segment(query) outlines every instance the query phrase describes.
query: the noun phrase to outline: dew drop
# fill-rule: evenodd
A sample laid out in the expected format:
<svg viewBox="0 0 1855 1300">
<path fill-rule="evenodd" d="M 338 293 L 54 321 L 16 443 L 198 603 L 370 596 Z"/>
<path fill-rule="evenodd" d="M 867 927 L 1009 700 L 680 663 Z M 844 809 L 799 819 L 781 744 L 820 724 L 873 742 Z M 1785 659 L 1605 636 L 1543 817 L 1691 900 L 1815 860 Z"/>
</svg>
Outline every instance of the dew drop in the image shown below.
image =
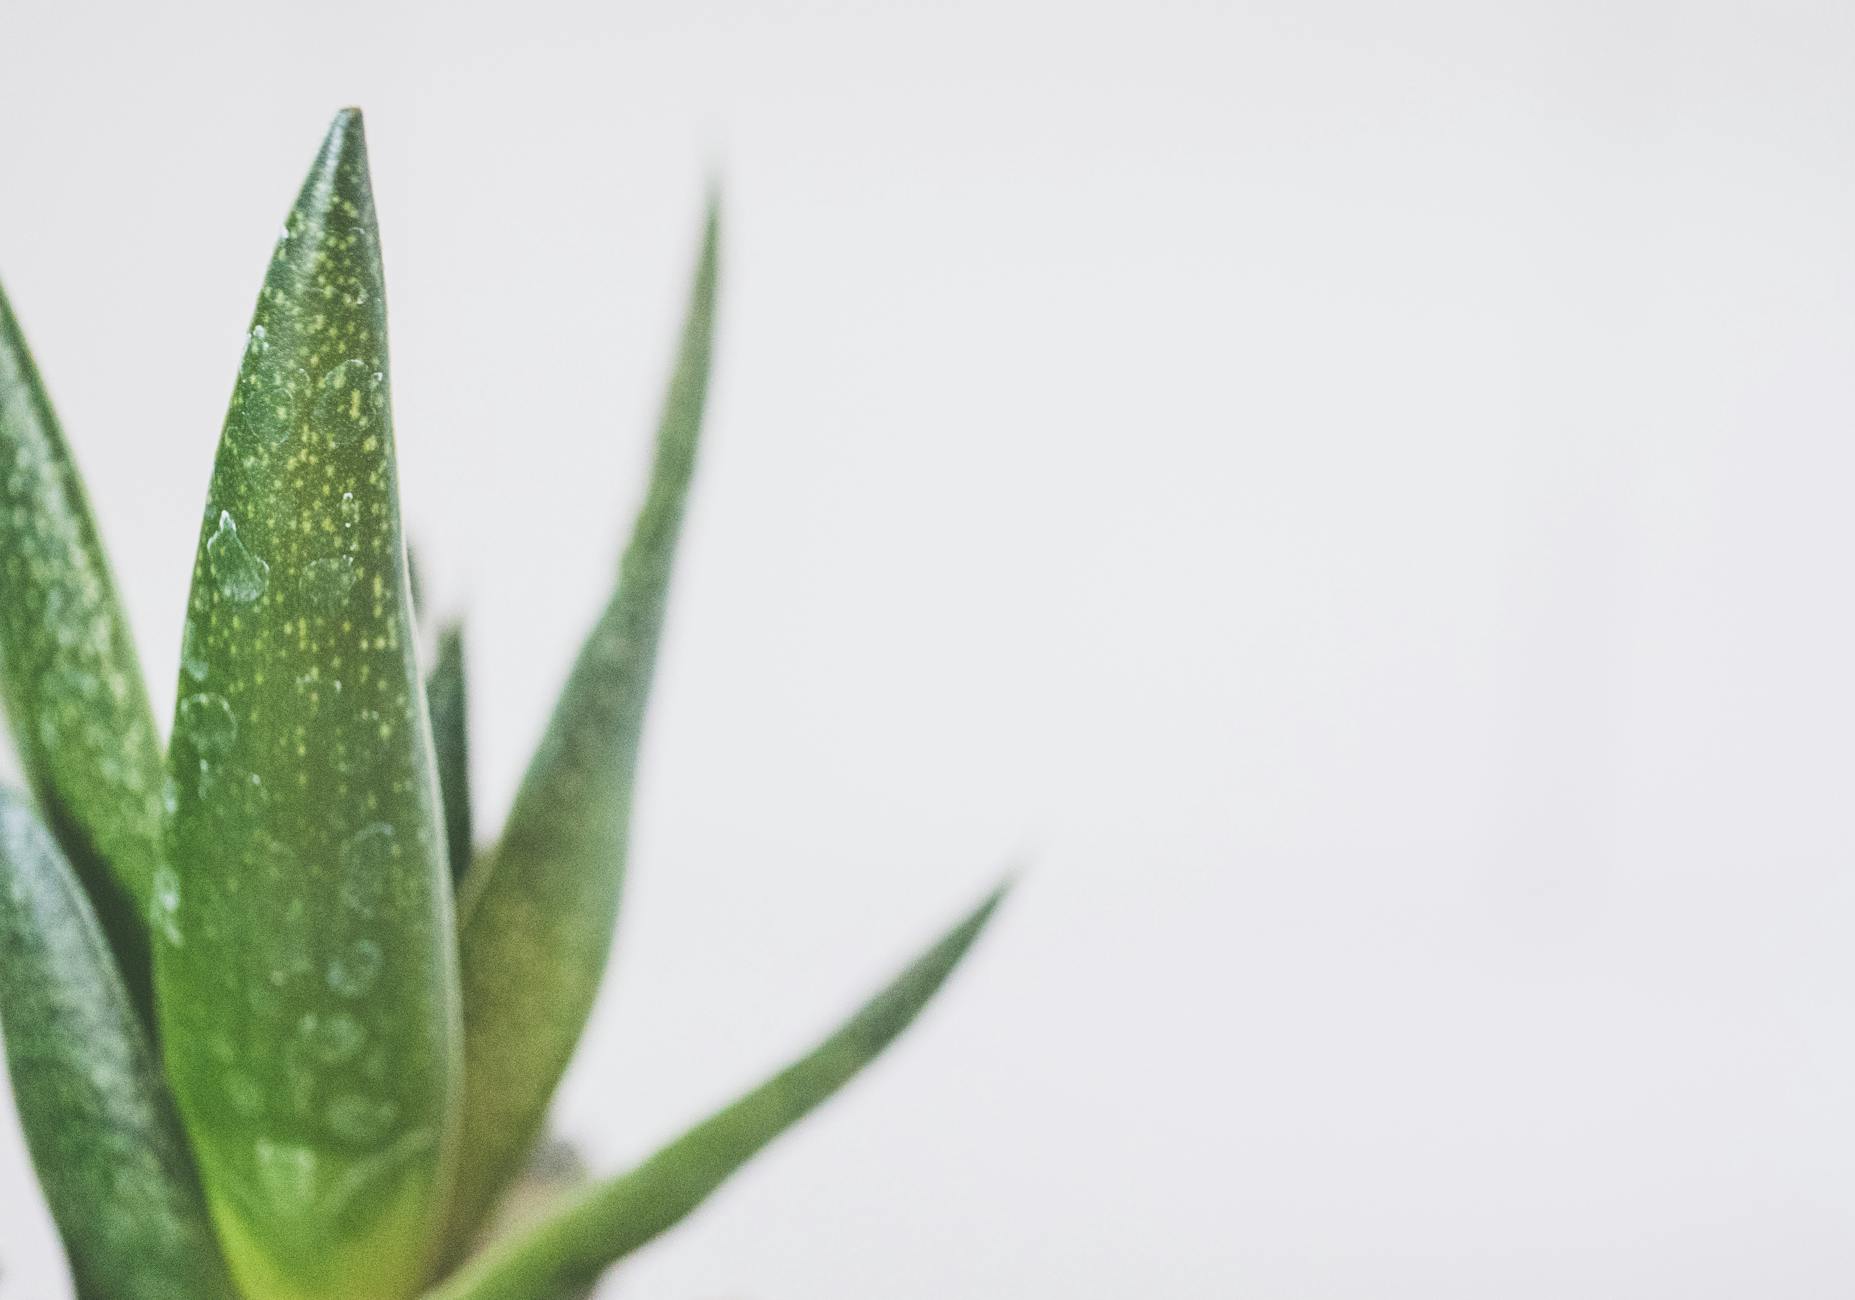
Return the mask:
<svg viewBox="0 0 1855 1300">
<path fill-rule="evenodd" d="M 303 404 L 312 382 L 303 370 L 280 370 L 264 367 L 253 370 L 241 384 L 239 416 L 240 426 L 253 438 L 268 444 L 279 444 L 297 433 L 301 425 Z M 254 336 L 254 344 L 261 341 L 261 336 Z"/>
<path fill-rule="evenodd" d="M 330 1013 L 307 1012 L 299 1023 L 298 1032 L 313 1057 L 324 1066 L 341 1065 L 352 1059 L 360 1050 L 366 1039 L 366 1030 L 355 1017 L 343 1010 Z"/>
<path fill-rule="evenodd" d="M 359 1144 L 372 1144 L 384 1137 L 392 1128 L 398 1117 L 398 1105 L 390 1099 L 378 1099 L 346 1092 L 335 1097 L 327 1106 L 326 1121 L 329 1129 L 338 1139 Z"/>
<path fill-rule="evenodd" d="M 313 560 L 305 568 L 303 578 L 304 595 L 312 605 L 325 610 L 337 608 L 345 601 L 356 584 L 357 575 L 352 557 L 343 555 Z"/>
<path fill-rule="evenodd" d="M 341 880 L 340 892 L 343 904 L 364 918 L 372 918 L 385 901 L 397 848 L 393 828 L 386 823 L 377 822 L 364 827 L 345 842 L 340 852 Z"/>
<path fill-rule="evenodd" d="M 339 511 L 340 521 L 344 529 L 352 529 L 359 523 L 361 511 L 359 503 L 352 492 L 344 492 L 339 503 Z"/>
<path fill-rule="evenodd" d="M 384 953 L 379 944 L 369 939 L 359 938 L 348 943 L 340 954 L 330 960 L 326 972 L 326 980 L 329 988 L 341 997 L 360 998 L 370 992 L 378 982 L 384 965 Z"/>
<path fill-rule="evenodd" d="M 253 1147 L 260 1187 L 269 1200 L 283 1213 L 293 1215 L 308 1207 L 315 1198 L 318 1178 L 318 1161 L 315 1151 L 305 1146 L 259 1138 Z"/>
<path fill-rule="evenodd" d="M 179 912 L 181 904 L 181 886 L 178 876 L 171 867 L 164 865 L 155 870 L 152 880 L 152 899 L 151 920 L 164 939 L 173 947 L 182 947 L 183 939 L 179 926 Z"/>
<path fill-rule="evenodd" d="M 208 561 L 215 584 L 221 596 L 236 603 L 247 604 L 257 600 L 263 593 L 268 582 L 269 566 L 265 561 L 250 552 L 239 537 L 235 522 L 229 512 L 221 511 L 216 530 L 207 542 Z"/>
<path fill-rule="evenodd" d="M 190 617 L 185 624 L 181 654 L 182 669 L 188 677 L 196 682 L 203 682 L 208 674 L 209 666 L 205 655 L 204 638 L 198 624 Z"/>
<path fill-rule="evenodd" d="M 179 724 L 202 759 L 209 760 L 221 757 L 231 749 L 237 734 L 237 723 L 230 704 L 223 696 L 208 693 L 189 696 L 182 700 L 179 709 Z"/>
<path fill-rule="evenodd" d="M 323 376 L 315 405 L 314 424 L 317 431 L 337 445 L 353 442 L 380 428 L 385 409 L 385 382 L 383 374 L 361 360 L 348 360 L 340 363 Z"/>
</svg>

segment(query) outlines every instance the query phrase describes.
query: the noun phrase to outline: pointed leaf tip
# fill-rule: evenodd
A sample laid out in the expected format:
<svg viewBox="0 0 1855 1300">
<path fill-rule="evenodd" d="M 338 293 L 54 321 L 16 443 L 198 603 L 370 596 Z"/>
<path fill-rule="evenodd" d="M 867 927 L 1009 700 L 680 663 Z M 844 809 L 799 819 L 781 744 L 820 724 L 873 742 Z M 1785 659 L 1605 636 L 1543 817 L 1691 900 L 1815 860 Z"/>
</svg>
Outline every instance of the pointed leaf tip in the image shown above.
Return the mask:
<svg viewBox="0 0 1855 1300">
<path fill-rule="evenodd" d="M 372 223 L 373 203 L 364 123 L 358 108 L 339 111 L 331 122 L 306 179 L 286 229 L 286 237 L 277 250 L 280 259 L 286 254 L 290 237 L 296 234 L 299 226 L 316 223 L 318 217 L 337 228 L 343 218 L 366 226 Z"/>
<path fill-rule="evenodd" d="M 455 1129 L 457 1005 L 448 865 L 405 566 L 392 424 L 383 272 L 359 123 L 338 119 L 299 194 L 266 275 L 215 463 L 200 535 L 169 762 L 174 802 L 169 828 L 175 909 L 157 936 L 156 976 L 165 1060 L 233 1269 L 251 1294 L 305 1300 L 400 1299 L 416 1287 L 442 1200 Z"/>
<path fill-rule="evenodd" d="M 453 1253 L 475 1238 L 480 1223 L 533 1144 L 552 1094 L 579 1040 L 605 967 L 622 895 L 632 787 L 685 506 L 696 467 L 709 376 L 719 243 L 719 222 L 711 212 L 689 291 L 680 345 L 662 408 L 650 481 L 620 565 L 620 580 L 577 660 L 517 796 L 498 846 L 482 854 L 465 879 L 459 902 L 461 974 L 465 1017 L 465 1132 L 448 1240 Z"/>
<path fill-rule="evenodd" d="M 361 108 L 349 106 L 338 110 L 332 119 L 325 138 L 323 149 L 324 154 L 339 154 L 352 148 L 365 148 L 365 123 Z"/>
<path fill-rule="evenodd" d="M 79 473 L 19 325 L 0 290 L 0 693 L 26 775 L 55 836 L 89 892 L 133 994 L 146 1011 L 150 1005 L 150 957 L 144 916 L 161 853 L 161 751 L 131 633 Z"/>
</svg>

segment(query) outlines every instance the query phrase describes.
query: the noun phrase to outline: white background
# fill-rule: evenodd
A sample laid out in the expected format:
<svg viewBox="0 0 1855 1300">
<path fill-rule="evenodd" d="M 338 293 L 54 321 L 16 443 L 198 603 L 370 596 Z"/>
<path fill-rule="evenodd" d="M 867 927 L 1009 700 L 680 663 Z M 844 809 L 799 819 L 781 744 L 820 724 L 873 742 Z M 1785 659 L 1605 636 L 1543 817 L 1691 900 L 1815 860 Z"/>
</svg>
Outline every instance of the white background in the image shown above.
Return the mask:
<svg viewBox="0 0 1855 1300">
<path fill-rule="evenodd" d="M 1020 857 L 1031 871 L 981 952 L 894 1055 L 620 1276 L 615 1293 L 666 1300 L 1235 1297 L 1257 1300 L 1806 1300 L 1855 1290 L 1855 56 L 1855 9 L 1836 3 L 669 3 L 6 4 L 0 28 L 0 267 L 84 462 L 164 714 L 209 460 L 269 245 L 333 109 L 365 106 L 386 243 L 406 505 L 442 603 L 472 616 L 480 804 L 503 809 L 579 635 L 602 599 L 641 476 L 708 173 L 726 182 L 728 239 L 717 392 L 651 724 L 621 952 L 559 1115 L 613 1169 L 784 1059 Z M 9 1131 L 0 1200 L 8 1300 L 64 1294 L 53 1240 Z"/>
</svg>

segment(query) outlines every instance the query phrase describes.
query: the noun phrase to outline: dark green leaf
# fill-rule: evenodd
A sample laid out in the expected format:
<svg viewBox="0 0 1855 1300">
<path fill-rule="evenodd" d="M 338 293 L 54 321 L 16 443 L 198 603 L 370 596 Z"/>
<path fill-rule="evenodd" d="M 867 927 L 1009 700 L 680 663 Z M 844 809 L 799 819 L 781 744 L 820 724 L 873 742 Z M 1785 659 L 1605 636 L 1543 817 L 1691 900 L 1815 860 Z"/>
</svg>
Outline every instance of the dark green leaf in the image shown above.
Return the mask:
<svg viewBox="0 0 1855 1300">
<path fill-rule="evenodd" d="M 147 1016 L 150 980 L 146 909 L 161 847 L 162 759 L 137 657 L 79 474 L 5 296 L 0 291 L 0 685 L 27 777 L 57 837 L 89 893 L 133 996 Z"/>
<path fill-rule="evenodd" d="M 661 421 L 650 487 L 625 553 L 617 591 L 582 649 L 540 747 L 521 785 L 501 842 L 469 875 L 460 903 L 460 948 L 465 1010 L 467 1135 L 448 1239 L 454 1247 L 472 1237 L 494 1199 L 519 1167 L 541 1126 L 549 1100 L 581 1034 L 606 962 L 621 892 L 634 769 L 687 490 L 692 476 L 709 369 L 717 256 L 717 219 L 711 208 L 680 350 Z"/>
<path fill-rule="evenodd" d="M 467 669 L 461 623 L 452 622 L 440 632 L 437 659 L 425 685 L 444 812 L 449 861 L 453 882 L 461 882 L 469 867 L 473 850 L 472 812 L 470 791 L 467 701 Z"/>
<path fill-rule="evenodd" d="M 176 800 L 169 877 L 157 887 L 156 984 L 168 1067 L 232 1269 L 253 1297 L 395 1300 L 416 1289 L 430 1254 L 455 1127 L 458 1041 L 453 926 L 433 756 L 420 684 L 397 495 L 381 260 L 360 115 L 338 116 L 289 217 L 265 281 L 217 458 L 196 560 L 170 765 Z"/>
<path fill-rule="evenodd" d="M 208 1300 L 233 1296 L 180 1129 L 151 1048 L 84 893 L 49 833 L 19 798 L 0 790 L 0 1018 L 16 1103 L 35 1166 L 69 1258 L 78 1293 L 87 1300 Z"/>
<path fill-rule="evenodd" d="M 741 1165 L 853 1078 L 912 1022 L 974 942 L 1005 894 L 1002 886 L 815 1050 L 671 1143 L 631 1172 L 595 1186 L 526 1234 L 494 1249 L 430 1295 L 430 1300 L 557 1300 L 592 1282 L 605 1268 L 679 1222 Z"/>
</svg>

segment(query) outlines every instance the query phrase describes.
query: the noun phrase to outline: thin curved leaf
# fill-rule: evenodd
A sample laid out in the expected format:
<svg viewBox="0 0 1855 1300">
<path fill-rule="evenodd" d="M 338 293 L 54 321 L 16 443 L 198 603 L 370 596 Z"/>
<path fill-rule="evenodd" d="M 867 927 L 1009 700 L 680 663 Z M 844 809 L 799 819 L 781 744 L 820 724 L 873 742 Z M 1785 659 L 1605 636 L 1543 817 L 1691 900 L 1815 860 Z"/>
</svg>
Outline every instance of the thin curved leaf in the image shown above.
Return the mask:
<svg viewBox="0 0 1855 1300">
<path fill-rule="evenodd" d="M 449 860 L 453 882 L 461 882 L 470 865 L 473 849 L 473 833 L 469 770 L 467 665 L 461 623 L 451 622 L 440 631 L 436 660 L 425 686 L 442 798 Z"/>
<path fill-rule="evenodd" d="M 19 798 L 0 790 L 0 1019 L 17 1108 L 45 1196 L 66 1249 L 79 1296 L 87 1300 L 211 1300 L 233 1296 L 184 1140 L 147 1037 L 84 892 L 46 828 Z"/>
<path fill-rule="evenodd" d="M 663 624 L 674 553 L 693 470 L 709 371 L 719 223 L 711 205 L 679 354 L 659 429 L 651 483 L 623 560 L 618 589 L 582 649 L 538 751 L 521 785 L 499 845 L 472 869 L 460 901 L 460 952 L 465 1018 L 466 1133 L 448 1239 L 453 1251 L 471 1238 L 500 1191 L 519 1168 L 541 1127 L 550 1098 L 582 1032 L 607 960 L 621 892 L 633 778 L 658 640 Z"/>
<path fill-rule="evenodd" d="M 430 1294 L 428 1300 L 559 1300 L 592 1283 L 604 1269 L 676 1224 L 749 1159 L 847 1083 L 910 1024 L 971 947 L 1009 888 L 1003 885 L 817 1048 L 732 1104 L 703 1121 L 630 1172 L 594 1186 L 526 1234 L 491 1251 Z"/>
<path fill-rule="evenodd" d="M 396 483 L 381 261 L 360 114 L 339 114 L 288 219 L 265 281 L 215 465 L 196 563 L 170 765 L 175 801 L 169 872 L 157 886 L 156 977 L 165 1056 L 223 1243 L 240 1283 L 255 1300 L 396 1300 L 415 1290 L 427 1266 L 454 1140 L 457 1082 L 457 1011 L 452 913 L 432 748 L 418 669 Z"/>
<path fill-rule="evenodd" d="M 145 911 L 161 848 L 162 757 L 137 655 L 75 463 L 6 297 L 0 290 L 0 686 L 27 778 L 47 819 L 89 894 L 133 997 L 148 1018 L 151 974 Z"/>
</svg>

